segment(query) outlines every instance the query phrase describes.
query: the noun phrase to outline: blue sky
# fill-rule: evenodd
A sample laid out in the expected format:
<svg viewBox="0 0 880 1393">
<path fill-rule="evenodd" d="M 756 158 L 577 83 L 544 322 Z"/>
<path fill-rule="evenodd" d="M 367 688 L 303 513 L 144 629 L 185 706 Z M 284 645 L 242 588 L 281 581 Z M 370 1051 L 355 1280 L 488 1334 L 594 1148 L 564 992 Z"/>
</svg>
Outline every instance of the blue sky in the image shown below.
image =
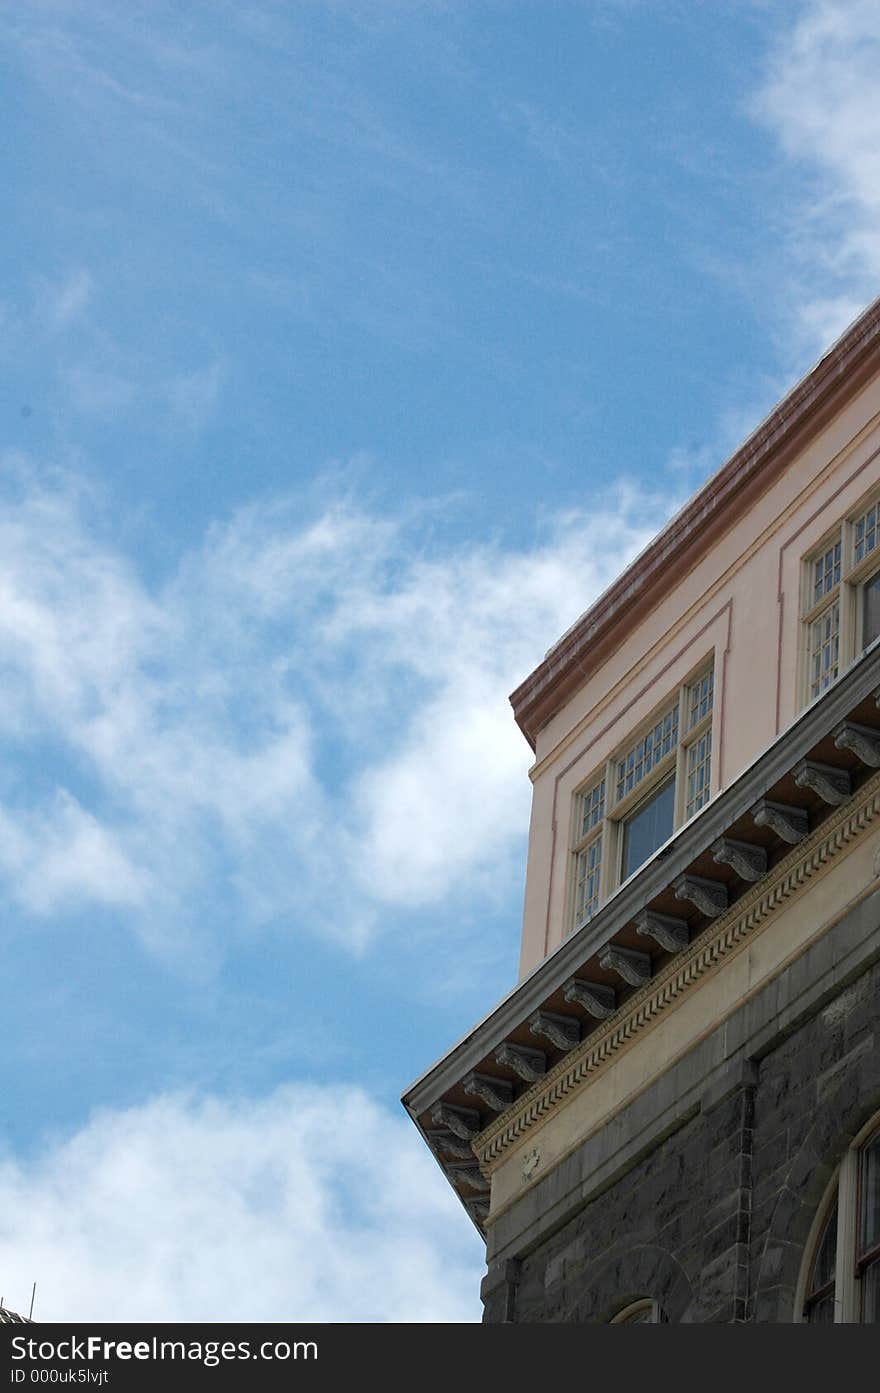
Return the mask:
<svg viewBox="0 0 880 1393">
<path fill-rule="evenodd" d="M 0 875 L 4 904 L 1 1288 L 8 1304 L 26 1305 L 35 1279 L 42 1319 L 225 1319 L 283 1320 L 477 1320 L 482 1245 L 400 1110 L 399 1093 L 515 982 L 529 803 L 528 748 L 513 724 L 506 697 L 554 641 L 878 290 L 880 274 L 880 17 L 873 3 L 694 3 L 365 0 L 142 5 L 26 0 L 0 13 L 4 122 L 0 313 Z"/>
</svg>

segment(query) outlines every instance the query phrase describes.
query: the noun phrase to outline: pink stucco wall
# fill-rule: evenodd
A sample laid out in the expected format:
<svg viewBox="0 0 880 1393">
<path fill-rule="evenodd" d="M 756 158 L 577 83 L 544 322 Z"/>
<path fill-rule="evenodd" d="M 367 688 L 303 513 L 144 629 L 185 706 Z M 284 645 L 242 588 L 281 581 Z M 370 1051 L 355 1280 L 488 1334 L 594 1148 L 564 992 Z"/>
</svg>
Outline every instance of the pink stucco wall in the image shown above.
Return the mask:
<svg viewBox="0 0 880 1393">
<path fill-rule="evenodd" d="M 740 517 L 687 577 L 665 593 L 658 586 L 658 603 L 648 617 L 626 634 L 616 649 L 539 733 L 532 775 L 533 792 L 520 970 L 522 978 L 560 943 L 571 927 L 571 822 L 574 795 L 600 766 L 619 749 L 697 667 L 714 655 L 716 692 L 713 725 L 712 794 L 727 786 L 792 720 L 805 703 L 801 586 L 805 560 L 828 532 L 880 492 L 880 380 L 873 381 L 810 443 L 744 516 Z M 856 652 L 842 655 L 842 671 Z"/>
</svg>

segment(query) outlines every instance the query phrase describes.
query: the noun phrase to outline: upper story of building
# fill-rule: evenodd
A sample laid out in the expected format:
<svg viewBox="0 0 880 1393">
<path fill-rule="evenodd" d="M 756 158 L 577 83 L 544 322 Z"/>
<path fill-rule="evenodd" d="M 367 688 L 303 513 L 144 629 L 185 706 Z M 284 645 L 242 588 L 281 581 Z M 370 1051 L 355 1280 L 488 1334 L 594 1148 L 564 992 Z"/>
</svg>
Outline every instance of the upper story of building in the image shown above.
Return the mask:
<svg viewBox="0 0 880 1393">
<path fill-rule="evenodd" d="M 685 825 L 725 788 L 852 664 L 880 634 L 880 301 L 866 311 L 737 451 L 552 649 L 511 698 L 517 721 L 536 753 L 520 968 L 521 979 L 583 925 Z"/>
<path fill-rule="evenodd" d="M 830 935 L 836 922 L 876 894 L 880 869 L 880 452 L 880 300 L 876 301 L 553 649 L 512 697 L 516 719 L 535 751 L 520 979 L 511 992 L 405 1092 L 404 1104 L 487 1241 L 493 1261 L 520 1250 L 539 1214 L 552 1218 L 567 1171 L 587 1139 L 616 1136 L 610 1124 L 627 1104 L 667 1078 L 711 1035 L 721 1053 L 739 1050 L 733 1023 Z M 812 991 L 807 974 L 795 971 L 792 992 Z"/>
</svg>

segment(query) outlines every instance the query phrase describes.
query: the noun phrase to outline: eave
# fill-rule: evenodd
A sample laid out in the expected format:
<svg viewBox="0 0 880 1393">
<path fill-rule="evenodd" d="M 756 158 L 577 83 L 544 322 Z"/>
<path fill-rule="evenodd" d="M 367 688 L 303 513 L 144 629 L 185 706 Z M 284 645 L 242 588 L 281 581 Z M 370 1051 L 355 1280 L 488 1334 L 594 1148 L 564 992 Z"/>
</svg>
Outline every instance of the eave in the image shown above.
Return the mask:
<svg viewBox="0 0 880 1393">
<path fill-rule="evenodd" d="M 540 730 L 612 653 L 623 637 L 660 602 L 792 463 L 805 446 L 880 370 L 880 297 L 872 303 L 799 383 L 788 393 L 728 461 L 706 483 L 631 564 L 566 633 L 510 697 L 516 721 L 534 750 Z"/>
<path fill-rule="evenodd" d="M 542 1083 L 520 1076 L 533 1050 L 542 1052 L 548 1078 L 589 1041 L 625 1017 L 644 995 L 644 986 L 709 935 L 716 923 L 786 865 L 799 841 L 807 847 L 827 822 L 847 807 L 880 766 L 880 645 L 875 645 L 734 781 L 673 837 L 589 921 L 567 939 L 462 1040 L 408 1089 L 401 1100 L 479 1229 L 487 1216 L 488 1176 L 478 1163 L 498 1152 L 497 1136 Z M 599 1018 L 570 996 L 573 978 L 589 992 L 597 987 L 606 1001 L 614 993 L 613 1007 Z M 569 1024 L 570 1041 L 555 1043 L 529 1026 L 537 1011 Z M 631 982 L 623 980 L 619 968 L 639 959 L 614 958 L 608 949 L 639 955 L 649 977 Z M 687 929 L 679 946 L 669 938 L 676 920 Z M 771 810 L 768 821 L 767 804 L 789 809 L 787 821 Z M 503 1045 L 509 1046 L 506 1062 L 496 1057 Z"/>
</svg>

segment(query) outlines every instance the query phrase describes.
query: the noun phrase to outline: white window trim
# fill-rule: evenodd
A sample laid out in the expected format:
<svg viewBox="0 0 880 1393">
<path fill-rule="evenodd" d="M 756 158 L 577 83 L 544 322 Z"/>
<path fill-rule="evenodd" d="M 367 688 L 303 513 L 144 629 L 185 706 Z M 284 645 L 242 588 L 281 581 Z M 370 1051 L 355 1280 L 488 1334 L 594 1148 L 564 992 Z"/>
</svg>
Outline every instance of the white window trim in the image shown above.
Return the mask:
<svg viewBox="0 0 880 1393">
<path fill-rule="evenodd" d="M 833 684 L 862 654 L 863 599 L 865 583 L 880 572 L 880 528 L 874 548 L 857 562 L 855 558 L 855 533 L 857 523 L 873 505 L 880 509 L 880 491 L 876 486 L 823 536 L 803 558 L 801 574 L 799 666 L 800 670 L 798 685 L 801 706 L 805 706 L 824 695 L 825 688 L 814 696 L 811 692 L 810 628 L 838 599 L 840 607 L 838 635 L 838 671 Z M 817 601 L 813 602 L 814 564 L 836 543 L 840 544 L 841 572 L 839 581 Z"/>
<path fill-rule="evenodd" d="M 689 695 L 694 686 L 709 672 L 715 673 L 714 652 L 702 659 L 650 714 L 615 747 L 608 759 L 577 787 L 573 795 L 569 841 L 569 890 L 566 909 L 567 933 L 574 932 L 589 920 L 577 917 L 577 857 L 599 836 L 603 837 L 599 898 L 595 913 L 604 905 L 622 884 L 623 825 L 641 805 L 650 799 L 672 774 L 675 778 L 675 799 L 673 828 L 676 833 L 684 825 L 687 800 L 687 758 L 689 749 L 708 731 L 712 732 L 712 752 L 709 763 L 710 775 L 708 793 L 701 806 L 692 816 L 697 816 L 717 790 L 714 752 L 717 747 L 717 733 L 714 728 L 716 705 L 714 686 L 710 710 L 689 727 Z M 676 704 L 678 712 L 677 742 L 630 791 L 617 799 L 617 764 Z M 582 821 L 581 801 L 605 779 L 604 815 L 594 828 L 580 836 Z"/>
<path fill-rule="evenodd" d="M 614 1316 L 609 1323 L 614 1324 L 646 1323 L 657 1324 L 662 1323 L 661 1309 L 657 1301 L 649 1298 L 643 1298 L 629 1304 Z M 636 1322 L 634 1318 L 644 1312 L 649 1312 L 649 1320 Z"/>
<path fill-rule="evenodd" d="M 808 1323 L 806 1308 L 809 1281 L 818 1244 L 834 1206 L 837 1206 L 837 1232 L 835 1258 L 834 1323 L 860 1323 L 862 1304 L 860 1282 L 856 1260 L 859 1238 L 859 1172 L 861 1151 L 880 1129 L 880 1115 L 876 1115 L 861 1130 L 848 1148 L 838 1168 L 826 1189 L 813 1221 L 805 1248 L 795 1294 L 794 1322 Z"/>
</svg>

